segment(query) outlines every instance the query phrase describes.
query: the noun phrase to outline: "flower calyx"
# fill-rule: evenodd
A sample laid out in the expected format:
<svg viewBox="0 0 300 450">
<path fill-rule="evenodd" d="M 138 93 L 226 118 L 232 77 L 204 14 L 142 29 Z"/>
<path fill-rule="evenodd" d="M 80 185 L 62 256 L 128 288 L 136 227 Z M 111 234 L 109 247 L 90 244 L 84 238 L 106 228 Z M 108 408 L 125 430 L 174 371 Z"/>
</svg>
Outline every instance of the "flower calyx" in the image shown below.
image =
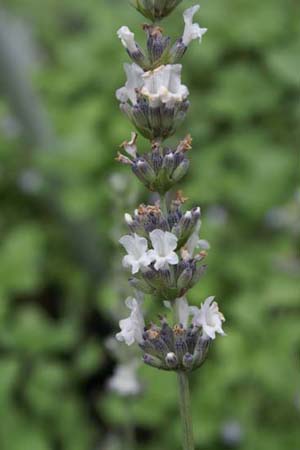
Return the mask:
<svg viewBox="0 0 300 450">
<path fill-rule="evenodd" d="M 169 15 L 177 6 L 183 0 L 153 0 L 150 2 L 147 0 L 131 0 L 131 4 L 145 17 L 150 20 L 154 22 L 160 20 L 165 17 Z"/>
<path fill-rule="evenodd" d="M 137 135 L 133 133 L 130 141 L 125 141 L 121 146 L 128 155 L 118 154 L 116 160 L 126 165 L 130 165 L 133 172 L 142 183 L 151 191 L 158 192 L 163 195 L 174 186 L 177 182 L 181 180 L 187 172 L 189 167 L 189 160 L 186 153 L 192 146 L 186 142 L 192 143 L 189 135 L 174 148 L 166 147 L 154 142 L 150 151 L 140 155 L 136 144 Z"/>
<path fill-rule="evenodd" d="M 175 64 L 179 62 L 185 53 L 189 45 L 192 41 L 198 39 L 201 43 L 203 35 L 207 32 L 207 28 L 201 28 L 198 23 L 193 23 L 193 18 L 195 14 L 199 9 L 201 5 L 196 5 L 185 10 L 183 14 L 184 24 L 184 29 L 182 34 L 172 45 L 171 38 L 163 35 L 163 29 L 157 25 L 151 24 L 143 24 L 143 29 L 146 34 L 146 51 L 144 51 L 136 41 L 134 33 L 126 26 L 122 26 L 118 29 L 117 34 L 132 61 L 145 71 L 152 71 L 162 65 Z"/>
<path fill-rule="evenodd" d="M 163 140 L 172 135 L 185 118 L 189 105 L 187 98 L 189 94 L 187 87 L 181 83 L 181 74 L 182 66 L 179 64 L 172 64 L 162 65 L 151 71 L 144 72 L 136 63 L 129 64 L 125 63 L 124 67 L 127 77 L 125 85 L 116 91 L 116 96 L 120 103 L 120 108 L 126 115 L 140 133 L 146 138 L 152 140 Z"/>
</svg>

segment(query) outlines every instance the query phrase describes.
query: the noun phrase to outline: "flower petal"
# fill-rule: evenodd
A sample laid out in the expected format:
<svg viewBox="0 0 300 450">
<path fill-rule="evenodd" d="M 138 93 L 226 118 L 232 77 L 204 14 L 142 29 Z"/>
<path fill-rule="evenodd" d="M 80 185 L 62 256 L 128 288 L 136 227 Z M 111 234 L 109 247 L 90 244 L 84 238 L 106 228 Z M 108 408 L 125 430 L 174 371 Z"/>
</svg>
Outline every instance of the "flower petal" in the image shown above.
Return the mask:
<svg viewBox="0 0 300 450">
<path fill-rule="evenodd" d="M 134 35 L 134 33 L 130 31 L 130 29 L 126 26 L 122 26 L 117 32 L 118 37 L 120 38 L 123 45 L 129 52 L 133 53 L 137 51 L 137 46 L 135 42 Z"/>
<path fill-rule="evenodd" d="M 190 308 L 187 301 L 186 297 L 182 297 L 177 299 L 176 300 L 176 309 L 179 320 L 179 322 L 184 326 L 182 327 L 187 328 L 189 316 L 190 314 Z"/>
<path fill-rule="evenodd" d="M 167 262 L 172 265 L 174 265 L 178 264 L 179 260 L 178 255 L 174 252 L 170 253 L 166 258 Z"/>
<path fill-rule="evenodd" d="M 165 233 L 165 241 L 166 253 L 171 252 L 175 250 L 177 246 L 178 239 L 177 238 L 174 234 L 167 231 Z"/>
</svg>

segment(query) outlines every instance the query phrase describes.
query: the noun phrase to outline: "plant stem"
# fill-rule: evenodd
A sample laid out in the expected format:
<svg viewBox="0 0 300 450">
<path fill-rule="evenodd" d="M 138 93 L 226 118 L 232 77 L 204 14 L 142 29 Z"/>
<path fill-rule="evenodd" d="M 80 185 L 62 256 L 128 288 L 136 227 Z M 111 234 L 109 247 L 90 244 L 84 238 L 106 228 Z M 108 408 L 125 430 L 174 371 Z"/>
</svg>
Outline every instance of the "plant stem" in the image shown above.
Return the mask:
<svg viewBox="0 0 300 450">
<path fill-rule="evenodd" d="M 132 399 L 128 397 L 124 403 L 124 406 L 126 410 L 127 418 L 124 429 L 126 442 L 125 443 L 126 450 L 135 450 L 136 446 L 136 439 L 132 408 L 133 406 Z"/>
<path fill-rule="evenodd" d="M 167 219 L 168 215 L 167 197 L 167 194 L 162 195 L 161 193 L 160 198 L 160 208 L 165 218 Z"/>
<path fill-rule="evenodd" d="M 194 444 L 191 411 L 191 405 L 190 398 L 189 385 L 188 374 L 183 371 L 178 371 L 177 376 L 178 376 L 179 396 L 179 402 L 183 433 L 183 450 L 195 450 Z"/>
</svg>

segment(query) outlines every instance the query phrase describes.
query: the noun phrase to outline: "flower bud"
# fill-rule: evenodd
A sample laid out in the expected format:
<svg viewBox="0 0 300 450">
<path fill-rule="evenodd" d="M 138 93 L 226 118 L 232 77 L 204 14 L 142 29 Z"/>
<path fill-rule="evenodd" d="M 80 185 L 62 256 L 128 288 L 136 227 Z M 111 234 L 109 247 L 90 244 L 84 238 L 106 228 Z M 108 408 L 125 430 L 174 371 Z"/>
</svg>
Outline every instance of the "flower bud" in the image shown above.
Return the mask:
<svg viewBox="0 0 300 450">
<path fill-rule="evenodd" d="M 171 287 L 172 283 L 172 279 L 170 270 L 168 269 L 170 268 L 165 268 L 167 269 L 161 269 L 159 270 L 160 278 L 161 279 L 164 286 L 168 288 L 169 287 Z"/>
<path fill-rule="evenodd" d="M 146 294 L 152 294 L 153 292 L 153 290 L 144 280 L 133 277 L 132 276 L 129 280 L 130 285 L 134 288 Z"/>
<path fill-rule="evenodd" d="M 198 342 L 199 336 L 199 329 L 200 328 L 192 326 L 194 327 L 188 329 L 186 337 L 186 342 L 190 353 L 193 353 L 195 348 L 196 343 Z"/>
<path fill-rule="evenodd" d="M 174 328 L 174 346 L 176 355 L 179 361 L 182 361 L 184 354 L 188 352 L 188 349 L 185 340 L 185 330 L 180 326 L 176 325 Z"/>
<path fill-rule="evenodd" d="M 143 27 L 144 31 L 146 31 L 147 35 L 147 47 L 150 60 L 151 64 L 159 63 L 164 53 L 168 48 L 170 44 L 170 38 L 162 36 L 162 31 L 159 27 L 152 25 L 145 24 Z M 156 66 L 154 65 L 152 69 Z"/>
<path fill-rule="evenodd" d="M 160 137 L 162 132 L 161 129 L 161 115 L 160 106 L 154 107 L 150 106 L 149 109 L 149 114 L 148 118 L 151 129 L 154 137 Z"/>
<path fill-rule="evenodd" d="M 150 0 L 152 1 L 146 0 L 131 0 L 132 5 L 143 15 L 147 18 L 154 22 L 163 18 L 169 15 L 176 7 L 182 0 Z"/>
<path fill-rule="evenodd" d="M 193 210 L 192 210 L 194 222 L 196 222 L 200 219 L 201 215 L 201 211 L 200 207 L 195 207 L 197 208 L 193 208 Z"/>
<path fill-rule="evenodd" d="M 189 354 L 191 353 L 186 353 L 183 357 L 182 362 L 183 366 L 188 369 L 192 369 L 194 361 L 193 355 Z"/>
<path fill-rule="evenodd" d="M 205 273 L 207 268 L 207 265 L 203 265 L 199 267 L 198 267 L 194 270 L 192 278 L 190 281 L 190 287 L 194 286 L 201 278 Z"/>
<path fill-rule="evenodd" d="M 169 130 L 169 135 L 172 135 L 175 131 L 174 125 L 175 117 L 175 110 L 172 106 L 172 108 L 168 107 L 165 107 L 163 111 L 163 126 L 165 130 Z"/>
<path fill-rule="evenodd" d="M 184 159 L 174 171 L 172 175 L 172 179 L 174 182 L 178 182 L 179 180 L 183 178 L 183 177 L 187 172 L 189 167 L 189 163 L 188 159 Z"/>
<path fill-rule="evenodd" d="M 153 168 L 156 173 L 159 171 L 162 166 L 163 162 L 163 160 L 162 156 L 161 156 L 158 148 L 154 148 L 151 153 L 150 155 Z"/>
<path fill-rule="evenodd" d="M 152 343 L 156 351 L 158 357 L 161 358 L 165 358 L 169 350 L 163 339 L 159 338 L 152 340 Z"/>
<path fill-rule="evenodd" d="M 210 341 L 212 339 L 207 338 L 199 337 L 197 344 L 196 344 L 193 356 L 194 358 L 194 367 L 197 368 L 201 366 L 205 360 L 206 357 L 208 352 Z"/>
<path fill-rule="evenodd" d="M 180 275 L 178 278 L 177 283 L 177 287 L 181 290 L 179 291 L 188 289 L 188 288 L 193 276 L 193 271 L 191 267 L 187 267 Z"/>
<path fill-rule="evenodd" d="M 163 160 L 163 164 L 162 166 L 167 177 L 170 177 L 174 169 L 175 165 L 175 158 L 173 152 L 169 152 L 171 153 L 166 154 Z"/>
<path fill-rule="evenodd" d="M 149 129 L 148 114 L 148 108 L 147 104 L 143 104 L 142 102 L 139 102 L 132 107 L 130 107 L 130 116 L 127 111 L 125 111 L 130 119 L 143 136 L 147 138 L 152 138 L 151 130 Z"/>
<path fill-rule="evenodd" d="M 147 59 L 143 52 L 141 48 L 137 45 L 137 47 L 136 51 L 132 52 L 130 52 L 127 48 L 127 52 L 131 59 L 141 67 L 143 68 L 147 68 L 148 64 Z"/>
<path fill-rule="evenodd" d="M 170 352 L 166 354 L 165 360 L 166 364 L 169 368 L 174 369 L 176 368 L 178 364 L 178 360 L 174 352 Z"/>
<path fill-rule="evenodd" d="M 144 183 L 147 185 L 153 183 L 156 178 L 156 175 L 154 171 L 150 165 L 145 159 L 141 158 L 133 162 L 132 169 L 132 170 L 137 177 Z"/>
<path fill-rule="evenodd" d="M 162 325 L 161 333 L 161 337 L 169 348 L 173 348 L 174 344 L 173 330 L 172 329 L 168 324 L 169 323 L 165 322 Z"/>
<path fill-rule="evenodd" d="M 170 61 L 172 64 L 176 63 L 182 58 L 185 53 L 187 49 L 187 46 L 184 45 L 182 41 L 182 38 L 181 38 L 177 40 L 171 48 L 169 52 Z"/>
<path fill-rule="evenodd" d="M 165 364 L 158 358 L 147 353 L 143 355 L 143 362 L 146 364 L 156 368 L 161 369 L 166 368 Z"/>
</svg>

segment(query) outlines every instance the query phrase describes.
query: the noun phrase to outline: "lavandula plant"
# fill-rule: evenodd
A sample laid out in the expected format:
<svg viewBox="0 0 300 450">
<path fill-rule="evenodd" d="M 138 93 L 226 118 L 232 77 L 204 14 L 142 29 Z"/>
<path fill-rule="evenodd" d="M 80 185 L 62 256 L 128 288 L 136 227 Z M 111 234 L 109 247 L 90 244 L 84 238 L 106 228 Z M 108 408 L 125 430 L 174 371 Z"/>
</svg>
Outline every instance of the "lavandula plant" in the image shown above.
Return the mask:
<svg viewBox="0 0 300 450">
<path fill-rule="evenodd" d="M 152 22 L 142 26 L 146 34 L 147 52 L 142 49 L 127 26 L 122 26 L 117 34 L 133 63 L 124 65 L 127 78 L 125 86 L 117 90 L 116 95 L 121 109 L 128 117 L 138 132 L 149 140 L 149 152 L 140 154 L 137 144 L 137 133 L 133 132 L 130 140 L 122 143 L 123 152 L 118 154 L 117 160 L 131 167 L 132 171 L 150 192 L 158 192 L 160 200 L 154 205 L 140 205 L 132 214 L 125 214 L 125 220 L 130 232 L 121 238 L 120 242 L 127 252 L 123 259 L 123 266 L 132 271 L 129 281 L 136 293 L 135 297 L 127 298 L 126 305 L 130 311 L 129 317 L 120 321 L 121 330 L 115 337 L 129 345 L 138 344 L 143 353 L 143 361 L 154 368 L 177 373 L 178 378 L 180 406 L 183 428 L 183 450 L 194 450 L 190 403 L 188 374 L 202 365 L 206 357 L 211 341 L 215 339 L 217 333 L 224 335 L 221 323 L 225 320 L 212 296 L 207 298 L 199 308 L 188 304 L 186 294 L 201 278 L 207 267 L 202 263 L 206 253 L 202 247 L 207 244 L 199 239 L 201 213 L 199 206 L 184 212 L 185 199 L 179 190 L 171 201 L 167 194 L 186 173 L 189 166 L 188 152 L 191 148 L 192 142 L 190 135 L 179 141 L 178 145 L 171 147 L 165 144 L 165 140 L 173 134 L 185 117 L 189 106 L 187 87 L 181 83 L 181 60 L 192 40 L 201 39 L 206 30 L 192 20 L 199 8 L 199 4 L 184 11 L 184 32 L 173 44 L 156 22 L 166 16 L 179 4 L 181 0 L 133 0 L 133 6 Z M 173 321 L 168 321 L 162 312 L 159 323 L 145 324 L 142 305 L 144 293 L 151 295 L 165 308 L 173 309 Z"/>
</svg>

